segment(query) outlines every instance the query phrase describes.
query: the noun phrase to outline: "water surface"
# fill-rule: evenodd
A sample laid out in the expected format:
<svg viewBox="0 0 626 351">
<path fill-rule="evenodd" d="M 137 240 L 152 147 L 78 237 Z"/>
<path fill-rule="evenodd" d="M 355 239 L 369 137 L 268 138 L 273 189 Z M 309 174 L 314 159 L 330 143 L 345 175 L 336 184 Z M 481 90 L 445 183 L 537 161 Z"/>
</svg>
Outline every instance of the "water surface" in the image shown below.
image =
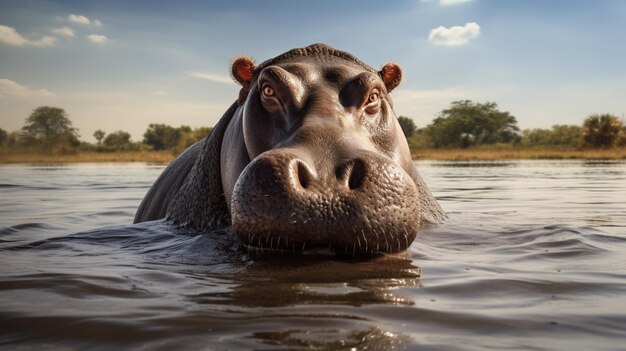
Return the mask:
<svg viewBox="0 0 626 351">
<path fill-rule="evenodd" d="M 158 164 L 0 165 L 0 348 L 38 349 L 149 349 L 282 350 L 286 349 L 357 350 L 623 350 L 626 343 L 626 168 L 625 162 L 547 161 L 510 161 L 504 162 L 417 162 L 418 168 L 450 217 L 447 222 L 424 230 L 405 254 L 364 261 L 292 254 L 268 255 L 242 250 L 227 231 L 209 234 L 175 229 L 161 221 L 130 225 L 135 211 L 145 192 L 164 167 Z"/>
</svg>

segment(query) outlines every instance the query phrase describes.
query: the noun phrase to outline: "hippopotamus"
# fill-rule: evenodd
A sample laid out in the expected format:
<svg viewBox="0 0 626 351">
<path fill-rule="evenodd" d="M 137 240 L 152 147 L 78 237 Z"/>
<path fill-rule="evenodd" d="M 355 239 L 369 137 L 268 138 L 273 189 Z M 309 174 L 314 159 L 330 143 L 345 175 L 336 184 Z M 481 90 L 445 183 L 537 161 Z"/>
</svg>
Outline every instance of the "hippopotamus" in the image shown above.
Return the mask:
<svg viewBox="0 0 626 351">
<path fill-rule="evenodd" d="M 351 54 L 323 44 L 315 44 L 307 47 L 293 49 L 257 65 L 251 57 L 237 57 L 231 64 L 231 75 L 241 87 L 237 99 L 224 114 L 207 137 L 191 146 L 170 163 L 147 193 L 136 213 L 135 223 L 165 218 L 179 226 L 208 232 L 224 229 L 236 236 L 245 247 L 268 250 L 320 250 L 338 254 L 371 255 L 399 252 L 409 248 L 423 224 L 442 222 L 446 215 L 418 173 L 411 157 L 407 142 L 394 112 L 390 93 L 401 83 L 402 71 L 399 65 L 387 62 L 380 70 L 374 69 Z"/>
</svg>

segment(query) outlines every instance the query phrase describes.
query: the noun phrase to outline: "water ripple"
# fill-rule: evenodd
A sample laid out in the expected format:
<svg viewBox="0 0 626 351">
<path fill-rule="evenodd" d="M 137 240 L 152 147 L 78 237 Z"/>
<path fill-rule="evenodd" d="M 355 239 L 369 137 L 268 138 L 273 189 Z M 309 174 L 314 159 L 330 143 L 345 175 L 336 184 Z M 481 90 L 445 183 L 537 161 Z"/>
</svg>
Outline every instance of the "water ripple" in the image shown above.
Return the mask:
<svg viewBox="0 0 626 351">
<path fill-rule="evenodd" d="M 163 166 L 100 164 L 50 166 L 0 165 L 0 216 L 0 349 L 267 349 L 310 350 L 363 349 L 476 350 L 620 350 L 626 343 L 626 266 L 623 258 L 626 253 L 626 162 L 530 161 L 483 162 L 425 162 L 417 163 L 421 173 L 450 216 L 444 224 L 424 227 L 408 252 L 364 261 L 328 256 L 247 252 L 229 230 L 206 233 L 181 229 L 161 220 L 131 226 L 134 211 Z"/>
</svg>

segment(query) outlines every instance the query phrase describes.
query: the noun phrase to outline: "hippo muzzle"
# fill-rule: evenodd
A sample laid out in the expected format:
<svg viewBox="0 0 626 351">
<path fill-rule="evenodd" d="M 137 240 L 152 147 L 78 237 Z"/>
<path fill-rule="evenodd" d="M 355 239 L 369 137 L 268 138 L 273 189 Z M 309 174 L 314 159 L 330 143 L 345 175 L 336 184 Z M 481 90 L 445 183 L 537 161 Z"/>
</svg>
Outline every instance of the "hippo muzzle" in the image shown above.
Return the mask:
<svg viewBox="0 0 626 351">
<path fill-rule="evenodd" d="M 291 149 L 274 149 L 260 155 L 246 167 L 235 185 L 231 207 L 233 228 L 242 242 L 252 247 L 280 250 L 298 250 L 322 248 L 341 254 L 372 254 L 405 250 L 414 240 L 420 224 L 420 209 L 417 190 L 414 182 L 404 170 L 389 159 L 370 151 L 357 152 L 354 158 L 341 161 L 333 167 L 322 167 Z"/>
</svg>

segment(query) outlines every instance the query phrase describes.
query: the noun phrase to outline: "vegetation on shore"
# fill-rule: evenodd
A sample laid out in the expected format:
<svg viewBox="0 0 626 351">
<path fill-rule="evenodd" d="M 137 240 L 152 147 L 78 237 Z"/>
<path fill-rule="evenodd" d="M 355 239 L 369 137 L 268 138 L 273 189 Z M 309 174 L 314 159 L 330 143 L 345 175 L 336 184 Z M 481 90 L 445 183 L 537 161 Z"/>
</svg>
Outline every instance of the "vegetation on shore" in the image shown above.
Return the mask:
<svg viewBox="0 0 626 351">
<path fill-rule="evenodd" d="M 168 163 L 176 157 L 171 151 L 150 151 L 127 151 L 103 152 L 83 151 L 75 153 L 63 153 L 49 154 L 38 152 L 20 151 L 16 152 L 0 151 L 0 164 L 5 163 L 80 163 L 103 162 L 136 162 L 159 163 Z"/>
<path fill-rule="evenodd" d="M 0 163 L 61 163 L 84 162 L 169 162 L 177 155 L 192 144 L 208 135 L 212 127 L 202 127 L 193 129 L 188 126 L 173 127 L 165 124 L 150 124 L 143 136 L 143 141 L 133 142 L 129 133 L 121 130 L 107 133 L 100 129 L 96 130 L 93 134 L 98 143 L 90 143 L 78 140 L 78 134 L 67 114 L 62 108 L 43 106 L 34 110 L 32 114 L 26 119 L 25 125 L 21 130 L 10 133 L 0 129 Z"/>
<path fill-rule="evenodd" d="M 418 129 L 412 119 L 402 116 L 397 118 L 406 137 L 414 159 L 453 160 L 547 159 L 626 159 L 626 127 L 616 116 L 608 114 L 596 114 L 588 116 L 581 125 L 556 125 L 549 129 L 532 129 L 520 130 L 515 117 L 508 112 L 499 110 L 494 102 L 476 103 L 469 100 L 454 101 L 449 108 L 441 111 L 431 124 Z M 79 140 L 77 131 L 65 111 L 61 108 L 44 106 L 35 109 L 26 119 L 24 127 L 20 130 L 9 133 L 0 128 L 0 163 L 61 163 L 84 162 L 154 162 L 167 163 L 186 148 L 211 133 L 210 127 L 192 129 L 188 126 L 173 127 L 165 124 L 150 124 L 140 142 L 133 142 L 129 133 L 121 130 L 107 133 L 99 129 L 92 133 L 98 143 L 90 143 Z"/>
<path fill-rule="evenodd" d="M 481 160 L 487 161 L 494 160 L 534 159 L 553 160 L 580 159 L 587 160 L 626 160 L 626 148 L 618 149 L 597 149 L 575 150 L 553 149 L 521 148 L 502 149 L 490 148 L 482 148 L 478 149 L 427 149 L 412 151 L 412 156 L 414 160 L 464 161 Z"/>
</svg>

